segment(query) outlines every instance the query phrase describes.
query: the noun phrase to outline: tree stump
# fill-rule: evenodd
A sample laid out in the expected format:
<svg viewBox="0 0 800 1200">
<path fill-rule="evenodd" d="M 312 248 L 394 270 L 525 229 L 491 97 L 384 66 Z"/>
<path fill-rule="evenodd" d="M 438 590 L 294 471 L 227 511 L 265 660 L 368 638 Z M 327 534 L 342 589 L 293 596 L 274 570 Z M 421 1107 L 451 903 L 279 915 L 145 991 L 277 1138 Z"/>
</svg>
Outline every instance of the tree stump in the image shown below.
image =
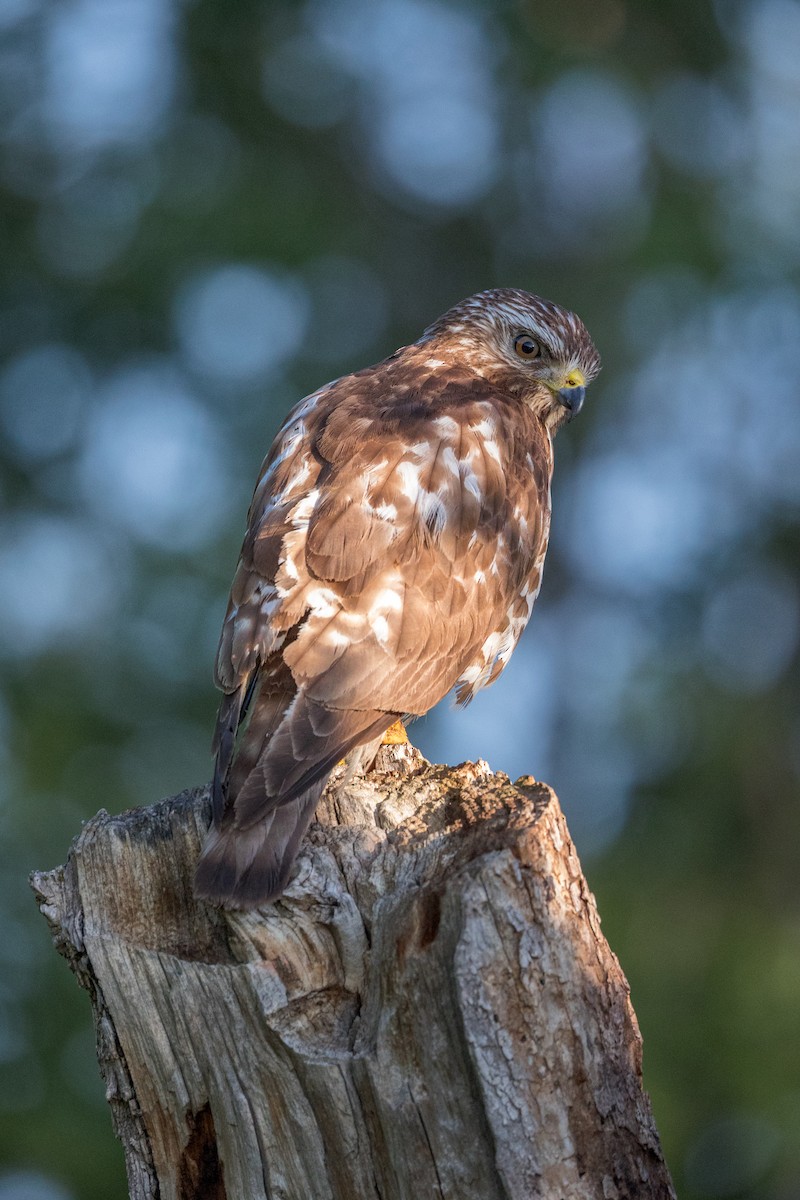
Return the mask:
<svg viewBox="0 0 800 1200">
<path fill-rule="evenodd" d="M 373 773 L 325 793 L 290 886 L 279 902 L 251 914 L 222 913 L 193 899 L 191 876 L 209 816 L 209 794 L 201 788 L 115 818 L 102 811 L 83 828 L 63 868 L 33 875 L 33 886 L 58 948 L 92 998 L 99 1058 L 117 1133 L 124 1145 L 132 1200 L 532 1200 L 602 1200 L 674 1196 L 641 1077 L 641 1041 L 625 977 L 600 931 L 599 919 L 553 791 L 527 776 L 514 784 L 482 763 L 432 768 L 410 746 L 383 747 Z"/>
</svg>

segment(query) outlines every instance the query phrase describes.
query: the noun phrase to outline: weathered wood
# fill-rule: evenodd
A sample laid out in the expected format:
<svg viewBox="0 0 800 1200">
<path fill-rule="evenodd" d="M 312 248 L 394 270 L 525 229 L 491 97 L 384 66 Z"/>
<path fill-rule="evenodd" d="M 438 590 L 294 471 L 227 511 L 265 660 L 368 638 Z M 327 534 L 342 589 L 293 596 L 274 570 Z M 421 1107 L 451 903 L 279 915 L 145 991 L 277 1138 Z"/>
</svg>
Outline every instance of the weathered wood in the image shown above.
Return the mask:
<svg viewBox="0 0 800 1200">
<path fill-rule="evenodd" d="M 375 772 L 325 795 L 292 884 L 280 901 L 255 914 L 223 914 L 193 900 L 190 878 L 208 816 L 208 794 L 200 789 L 115 818 L 102 811 L 81 831 L 64 868 L 34 876 L 34 888 L 60 950 L 93 1000 L 100 1063 L 126 1158 L 133 1200 L 418 1200 L 429 1197 L 464 1200 L 601 1199 L 674 1196 L 641 1078 L 641 1043 L 625 979 L 600 930 L 598 916 L 554 793 L 527 777 L 514 784 L 481 764 L 430 768 L 411 747 L 383 748 Z"/>
</svg>

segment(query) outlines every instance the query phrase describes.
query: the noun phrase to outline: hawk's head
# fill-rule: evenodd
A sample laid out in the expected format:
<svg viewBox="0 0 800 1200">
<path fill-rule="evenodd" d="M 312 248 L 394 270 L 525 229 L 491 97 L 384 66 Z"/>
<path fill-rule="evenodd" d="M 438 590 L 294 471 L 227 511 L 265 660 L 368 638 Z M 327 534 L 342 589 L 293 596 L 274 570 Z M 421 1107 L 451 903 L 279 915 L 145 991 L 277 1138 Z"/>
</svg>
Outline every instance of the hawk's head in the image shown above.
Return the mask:
<svg viewBox="0 0 800 1200">
<path fill-rule="evenodd" d="M 492 289 L 471 296 L 444 314 L 427 329 L 420 340 L 425 343 L 436 342 L 436 354 L 467 366 L 488 379 L 504 391 L 518 396 L 539 415 L 551 433 L 578 413 L 583 401 L 585 387 L 600 371 L 600 357 L 584 325 L 575 314 L 553 303 L 519 289 Z"/>
</svg>

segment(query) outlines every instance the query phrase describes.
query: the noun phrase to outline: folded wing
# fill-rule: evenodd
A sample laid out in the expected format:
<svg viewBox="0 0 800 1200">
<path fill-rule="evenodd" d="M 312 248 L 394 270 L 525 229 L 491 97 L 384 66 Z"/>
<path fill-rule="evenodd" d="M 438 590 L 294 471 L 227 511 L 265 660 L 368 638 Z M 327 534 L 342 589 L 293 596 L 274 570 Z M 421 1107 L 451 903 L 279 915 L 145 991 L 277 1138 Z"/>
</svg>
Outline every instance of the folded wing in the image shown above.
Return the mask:
<svg viewBox="0 0 800 1200">
<path fill-rule="evenodd" d="M 520 404 L 494 396 L 477 377 L 428 379 L 422 395 L 390 363 L 346 378 L 305 400 L 289 417 L 262 468 L 219 647 L 216 678 L 224 693 L 215 742 L 214 827 L 198 867 L 197 894 L 238 906 L 261 903 L 282 891 L 300 840 L 331 768 L 349 751 L 376 738 L 402 714 L 424 714 L 458 682 L 462 700 L 500 672 L 527 617 L 537 587 L 549 528 L 550 441 Z"/>
</svg>

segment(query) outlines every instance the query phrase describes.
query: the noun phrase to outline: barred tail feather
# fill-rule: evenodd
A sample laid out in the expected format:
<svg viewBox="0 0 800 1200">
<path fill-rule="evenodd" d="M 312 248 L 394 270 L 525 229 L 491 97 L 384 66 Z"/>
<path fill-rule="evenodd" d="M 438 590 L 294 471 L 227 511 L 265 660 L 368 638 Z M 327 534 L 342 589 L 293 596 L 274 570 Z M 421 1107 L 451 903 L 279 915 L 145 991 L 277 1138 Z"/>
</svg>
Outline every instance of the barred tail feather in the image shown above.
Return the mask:
<svg viewBox="0 0 800 1200">
<path fill-rule="evenodd" d="M 399 716 L 378 710 L 336 710 L 310 698 L 300 689 L 278 688 L 272 676 L 257 688 L 244 685 L 221 702 L 215 745 L 217 753 L 212 795 L 213 819 L 195 874 L 195 896 L 231 909 L 255 908 L 278 897 L 286 886 L 294 858 L 331 771 L 342 757 L 379 737 Z"/>
<path fill-rule="evenodd" d="M 195 893 L 198 898 L 230 909 L 251 909 L 266 904 L 280 895 L 287 885 L 292 865 L 325 783 L 322 779 L 291 802 L 277 807 L 262 820 L 246 829 L 239 828 L 230 819 L 210 829 L 197 866 L 195 877 Z"/>
</svg>

